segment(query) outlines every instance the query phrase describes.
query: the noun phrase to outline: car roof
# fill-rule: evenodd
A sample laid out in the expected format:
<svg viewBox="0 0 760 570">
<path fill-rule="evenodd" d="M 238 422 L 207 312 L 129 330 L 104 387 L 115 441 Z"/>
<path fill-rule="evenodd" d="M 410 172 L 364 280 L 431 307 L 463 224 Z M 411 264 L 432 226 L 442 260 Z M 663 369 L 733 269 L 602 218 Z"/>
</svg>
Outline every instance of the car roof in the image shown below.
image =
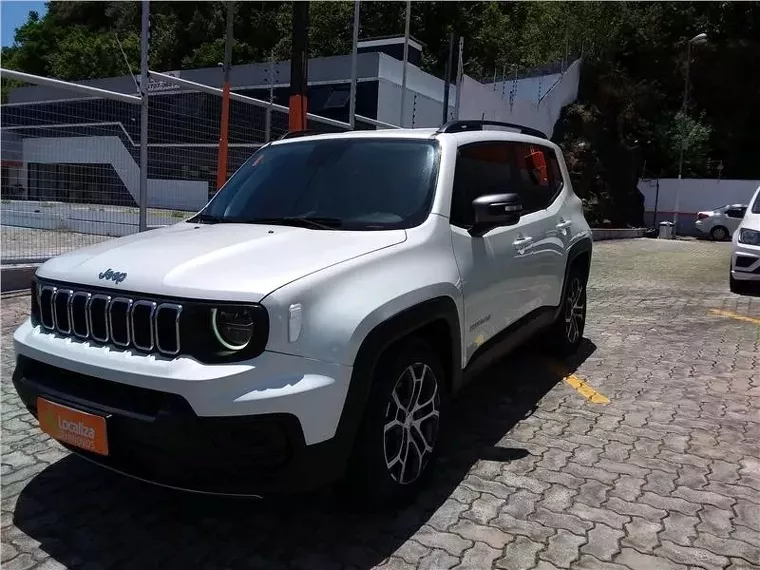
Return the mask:
<svg viewBox="0 0 760 570">
<path fill-rule="evenodd" d="M 300 136 L 296 136 L 274 141 L 270 144 L 277 145 L 295 143 L 299 141 L 332 140 L 359 138 L 390 139 L 402 139 L 417 140 L 444 139 L 456 141 L 458 145 L 481 140 L 503 140 L 523 142 L 547 146 L 556 147 L 550 140 L 509 130 L 497 129 L 472 130 L 460 132 L 441 133 L 438 128 L 404 128 L 402 129 L 361 130 L 332 133 L 318 133 Z"/>
</svg>

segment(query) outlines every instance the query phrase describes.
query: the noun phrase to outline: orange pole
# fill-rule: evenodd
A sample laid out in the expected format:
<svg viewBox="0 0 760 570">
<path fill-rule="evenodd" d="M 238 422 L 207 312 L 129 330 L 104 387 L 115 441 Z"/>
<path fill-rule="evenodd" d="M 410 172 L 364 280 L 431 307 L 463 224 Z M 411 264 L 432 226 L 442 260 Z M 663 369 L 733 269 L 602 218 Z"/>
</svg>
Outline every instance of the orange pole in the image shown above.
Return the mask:
<svg viewBox="0 0 760 570">
<path fill-rule="evenodd" d="M 217 171 L 217 182 L 216 187 L 218 191 L 225 182 L 227 177 L 226 166 L 227 168 L 228 142 L 229 104 L 230 86 L 230 82 L 225 82 L 223 88 L 222 109 Z"/>
</svg>

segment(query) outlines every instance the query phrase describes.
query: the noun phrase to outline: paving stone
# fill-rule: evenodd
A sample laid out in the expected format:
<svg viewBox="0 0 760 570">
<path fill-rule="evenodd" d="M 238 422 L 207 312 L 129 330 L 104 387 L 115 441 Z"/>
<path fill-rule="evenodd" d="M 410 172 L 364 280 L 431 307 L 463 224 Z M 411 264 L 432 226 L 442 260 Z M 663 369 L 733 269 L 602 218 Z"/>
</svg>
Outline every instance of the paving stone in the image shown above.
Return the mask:
<svg viewBox="0 0 760 570">
<path fill-rule="evenodd" d="M 38 562 L 28 553 L 21 553 L 16 556 L 7 562 L 3 562 L 3 570 L 27 570 L 33 568 Z"/>
<path fill-rule="evenodd" d="M 684 499 L 689 502 L 701 505 L 710 505 L 729 510 L 736 500 L 713 492 L 707 491 L 703 491 L 683 486 L 679 486 L 671 496 Z"/>
<path fill-rule="evenodd" d="M 548 548 L 539 554 L 541 558 L 561 568 L 566 568 L 570 566 L 572 562 L 579 557 L 579 549 L 581 545 L 585 543 L 587 539 L 583 536 L 579 536 L 565 530 L 560 529 L 555 535 L 550 538 Z"/>
<path fill-rule="evenodd" d="M 589 555 L 581 555 L 580 560 L 573 565 L 574 570 L 632 570 L 628 566 L 624 566 L 620 564 L 611 563 L 599 560 Z"/>
<path fill-rule="evenodd" d="M 630 520 L 630 516 L 620 515 L 610 510 L 592 507 L 581 503 L 576 503 L 567 511 L 571 514 L 575 515 L 584 520 L 601 523 L 617 529 L 622 529 L 624 524 Z"/>
<path fill-rule="evenodd" d="M 431 549 L 424 546 L 414 540 L 408 540 L 401 545 L 393 555 L 401 558 L 411 564 L 415 564 L 423 557 L 430 553 Z"/>
<path fill-rule="evenodd" d="M 675 563 L 667 558 L 647 554 L 643 554 L 633 549 L 627 548 L 623 548 L 620 554 L 614 558 L 614 562 L 630 569 L 643 570 L 688 570 L 687 566 Z"/>
<path fill-rule="evenodd" d="M 469 519 L 480 524 L 486 524 L 493 519 L 497 517 L 500 510 L 504 505 L 504 500 L 489 494 L 483 493 L 471 503 L 470 507 L 467 511 L 463 513 L 462 517 Z M 519 491 L 510 496 L 508 504 L 514 504 L 520 500 L 515 497 L 522 491 Z"/>
<path fill-rule="evenodd" d="M 503 504 L 501 511 L 518 519 L 524 519 L 530 514 L 535 511 L 536 503 L 541 499 L 541 495 L 533 493 L 524 489 L 520 489 L 510 496 L 507 502 Z"/>
<path fill-rule="evenodd" d="M 657 533 L 662 530 L 663 526 L 660 522 L 651 522 L 639 517 L 633 517 L 631 522 L 627 523 L 624 528 L 626 536 L 621 540 L 621 545 L 634 548 L 641 552 L 647 553 L 652 551 L 659 543 L 659 541 Z"/>
<path fill-rule="evenodd" d="M 666 539 L 683 546 L 689 546 L 694 538 L 697 534 L 695 527 L 699 521 L 698 517 L 689 516 L 673 511 L 662 522 L 665 528 L 661 535 L 661 539 Z"/>
<path fill-rule="evenodd" d="M 625 535 L 624 531 L 599 523 L 587 533 L 588 542 L 581 547 L 581 552 L 592 556 L 602 561 L 611 561 L 614 555 L 620 551 L 620 541 Z"/>
<path fill-rule="evenodd" d="M 606 507 L 619 514 L 640 517 L 651 521 L 663 519 L 667 514 L 666 510 L 659 509 L 643 503 L 633 503 L 619 499 L 617 496 L 607 500 Z"/>
<path fill-rule="evenodd" d="M 576 501 L 593 507 L 597 507 L 601 506 L 603 502 L 607 500 L 608 494 L 612 488 L 611 486 L 601 482 L 593 480 L 589 480 L 580 486 L 580 493 L 575 497 Z"/>
<path fill-rule="evenodd" d="M 460 562 L 458 558 L 442 550 L 436 549 L 422 559 L 417 566 L 418 570 L 447 570 L 452 568 Z"/>
<path fill-rule="evenodd" d="M 477 524 L 465 519 L 460 521 L 455 525 L 451 527 L 450 531 L 464 538 L 474 542 L 481 541 L 494 548 L 501 549 L 515 538 L 513 534 L 506 533 L 499 529 L 491 526 Z"/>
<path fill-rule="evenodd" d="M 746 526 L 756 531 L 760 531 L 760 507 L 748 501 L 742 500 L 738 500 L 734 506 L 734 510 L 736 513 L 735 523 Z"/>
<path fill-rule="evenodd" d="M 555 530 L 541 524 L 527 520 L 517 519 L 505 513 L 501 513 L 497 519 L 493 522 L 503 531 L 511 534 L 520 535 L 532 538 L 536 540 L 546 540 L 550 536 L 554 534 Z"/>
<path fill-rule="evenodd" d="M 698 532 L 706 532 L 718 537 L 725 538 L 729 538 L 730 533 L 733 529 L 732 519 L 735 514 L 731 511 L 718 508 L 711 505 L 705 505 L 698 515 L 701 521 L 696 528 Z"/>
<path fill-rule="evenodd" d="M 491 481 L 482 479 L 476 476 L 468 476 L 463 482 L 464 485 L 475 491 L 482 493 L 488 493 L 505 500 L 508 496 L 516 490 L 496 481 Z"/>
<path fill-rule="evenodd" d="M 446 531 L 449 527 L 457 522 L 460 518 L 462 513 L 469 507 L 453 499 L 447 499 L 436 511 L 426 523 L 437 530 Z"/>
<path fill-rule="evenodd" d="M 639 500 L 643 503 L 647 504 L 656 508 L 663 509 L 669 511 L 676 511 L 688 515 L 695 515 L 700 509 L 700 505 L 692 503 L 686 500 L 672 496 L 668 497 L 658 495 L 648 492 L 644 492 Z"/>
<path fill-rule="evenodd" d="M 553 485 L 543 494 L 543 498 L 538 504 L 542 507 L 555 512 L 563 512 L 569 508 L 573 503 L 573 499 L 577 492 L 571 489 L 558 485 Z"/>
<path fill-rule="evenodd" d="M 646 482 L 642 487 L 642 491 L 650 491 L 656 494 L 667 496 L 676 489 L 675 481 L 677 478 L 676 474 L 655 470 L 650 472 L 645 478 Z"/>
<path fill-rule="evenodd" d="M 655 554 L 669 559 L 683 565 L 697 565 L 708 570 L 717 569 L 721 569 L 729 564 L 729 560 L 724 556 L 718 556 L 704 549 L 681 546 L 667 540 L 663 540 L 662 545 L 655 550 Z"/>
<path fill-rule="evenodd" d="M 695 547 L 702 548 L 713 553 L 720 553 L 724 555 L 743 559 L 760 566 L 760 547 L 750 545 L 745 542 L 737 540 L 716 537 L 708 533 L 700 533 L 694 542 Z"/>
<path fill-rule="evenodd" d="M 450 554 L 454 556 L 461 556 L 464 551 L 473 545 L 473 541 L 462 539 L 459 535 L 448 532 L 439 532 L 430 527 L 424 526 L 414 536 L 415 540 L 432 549 L 437 548 L 445 550 Z"/>
<path fill-rule="evenodd" d="M 536 555 L 545 546 L 541 543 L 535 542 L 524 536 L 520 536 L 506 547 L 503 552 L 503 557 L 496 561 L 496 567 L 508 570 L 527 570 L 533 568 L 536 564 Z"/>
<path fill-rule="evenodd" d="M 461 563 L 453 568 L 457 570 L 481 570 L 491 568 L 494 562 L 501 554 L 501 549 L 496 549 L 489 546 L 483 542 L 476 542 L 472 548 L 467 550 L 463 555 Z"/>
</svg>

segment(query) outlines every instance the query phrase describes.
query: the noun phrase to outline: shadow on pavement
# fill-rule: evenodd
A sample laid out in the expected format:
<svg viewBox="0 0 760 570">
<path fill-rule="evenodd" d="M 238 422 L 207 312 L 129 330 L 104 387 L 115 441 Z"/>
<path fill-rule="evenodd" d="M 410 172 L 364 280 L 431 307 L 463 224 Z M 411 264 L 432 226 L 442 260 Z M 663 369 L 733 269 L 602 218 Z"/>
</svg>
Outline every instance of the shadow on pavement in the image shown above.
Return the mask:
<svg viewBox="0 0 760 570">
<path fill-rule="evenodd" d="M 597 348 L 587 339 L 575 359 L 554 367 L 541 353 L 518 352 L 489 368 L 455 400 L 440 459 L 430 483 L 416 501 L 403 509 L 380 513 L 347 512 L 326 492 L 280 500 L 260 501 L 199 496 L 150 486 L 116 475 L 71 455 L 45 469 L 24 488 L 17 502 L 14 523 L 54 559 L 68 567 L 105 568 L 229 568 L 281 568 L 285 566 L 326 569 L 344 564 L 363 569 L 379 564 L 411 537 L 449 496 L 479 459 L 508 462 L 530 454 L 524 449 L 499 447 L 498 442 L 521 420 L 533 414 L 540 400 L 568 373 L 573 371 Z"/>
</svg>

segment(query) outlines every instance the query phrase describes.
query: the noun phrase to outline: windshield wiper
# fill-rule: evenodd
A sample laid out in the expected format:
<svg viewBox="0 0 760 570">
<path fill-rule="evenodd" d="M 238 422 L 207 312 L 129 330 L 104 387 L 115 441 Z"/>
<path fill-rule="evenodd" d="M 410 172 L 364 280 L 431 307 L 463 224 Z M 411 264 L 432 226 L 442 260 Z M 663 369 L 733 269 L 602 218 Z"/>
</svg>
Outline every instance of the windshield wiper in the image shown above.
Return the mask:
<svg viewBox="0 0 760 570">
<path fill-rule="evenodd" d="M 286 216 L 282 217 L 255 218 L 245 221 L 248 223 L 265 223 L 289 225 L 298 225 L 317 229 L 330 230 L 341 227 L 343 224 L 341 220 L 337 218 L 300 216 Z"/>
</svg>

